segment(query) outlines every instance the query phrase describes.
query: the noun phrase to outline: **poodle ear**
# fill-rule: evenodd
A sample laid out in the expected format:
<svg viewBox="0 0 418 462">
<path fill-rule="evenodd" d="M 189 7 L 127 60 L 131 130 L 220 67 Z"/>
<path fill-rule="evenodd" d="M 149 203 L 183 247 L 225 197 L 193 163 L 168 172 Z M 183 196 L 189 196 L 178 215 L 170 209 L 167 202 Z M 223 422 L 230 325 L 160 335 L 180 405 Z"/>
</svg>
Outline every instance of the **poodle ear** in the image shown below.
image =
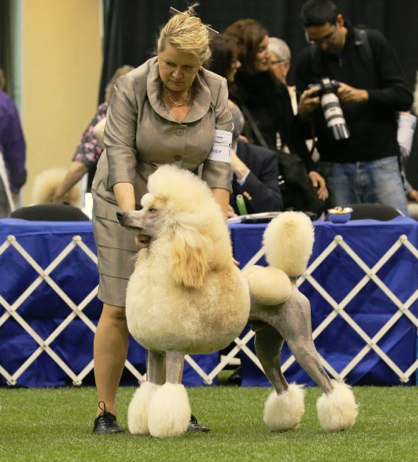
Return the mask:
<svg viewBox="0 0 418 462">
<path fill-rule="evenodd" d="M 209 269 L 209 247 L 210 243 L 209 239 L 196 230 L 189 228 L 185 228 L 177 224 L 175 231 L 171 250 L 172 256 L 172 272 L 174 280 L 177 284 L 181 284 L 187 287 L 198 289 L 203 285 L 204 278 Z"/>
</svg>

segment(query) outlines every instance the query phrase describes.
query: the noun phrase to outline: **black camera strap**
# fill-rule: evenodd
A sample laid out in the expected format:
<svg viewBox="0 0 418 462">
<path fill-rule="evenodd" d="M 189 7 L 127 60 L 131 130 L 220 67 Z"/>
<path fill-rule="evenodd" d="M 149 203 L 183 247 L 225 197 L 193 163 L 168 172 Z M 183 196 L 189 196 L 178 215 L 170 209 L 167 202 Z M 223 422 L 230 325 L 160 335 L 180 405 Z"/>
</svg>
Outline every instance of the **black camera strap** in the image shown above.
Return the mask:
<svg viewBox="0 0 418 462">
<path fill-rule="evenodd" d="M 355 39 L 355 45 L 360 48 L 363 52 L 363 56 L 367 63 L 374 63 L 374 54 L 369 40 L 367 31 L 367 27 L 363 25 L 358 25 L 353 28 Z M 311 63 L 314 77 L 319 80 L 322 75 L 321 68 L 321 55 L 317 45 L 313 43 L 310 47 L 310 51 Z"/>
</svg>

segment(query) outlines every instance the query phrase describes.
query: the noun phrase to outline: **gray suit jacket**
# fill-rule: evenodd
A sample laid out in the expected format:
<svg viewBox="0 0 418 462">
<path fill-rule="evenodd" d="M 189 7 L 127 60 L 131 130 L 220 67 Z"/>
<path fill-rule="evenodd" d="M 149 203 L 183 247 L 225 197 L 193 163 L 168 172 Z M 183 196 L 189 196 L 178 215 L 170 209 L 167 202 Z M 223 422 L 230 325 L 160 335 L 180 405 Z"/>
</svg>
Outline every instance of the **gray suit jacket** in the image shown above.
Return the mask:
<svg viewBox="0 0 418 462">
<path fill-rule="evenodd" d="M 100 200 L 95 200 L 94 214 L 115 221 L 116 199 L 113 193 L 113 185 L 120 182 L 134 183 L 137 207 L 146 190 L 148 176 L 162 164 L 174 164 L 191 171 L 196 171 L 202 164 L 202 177 L 211 188 L 231 189 L 230 178 L 230 163 L 207 159 L 213 145 L 215 129 L 232 131 L 231 116 L 227 107 L 228 90 L 226 80 L 214 73 L 205 69 L 200 70 L 193 84 L 194 99 L 192 107 L 185 120 L 179 123 L 172 118 L 162 102 L 162 85 L 159 75 L 157 58 L 152 58 L 138 68 L 119 78 L 108 110 L 104 141 L 107 148 L 100 158 L 93 183 L 92 190 Z"/>
</svg>

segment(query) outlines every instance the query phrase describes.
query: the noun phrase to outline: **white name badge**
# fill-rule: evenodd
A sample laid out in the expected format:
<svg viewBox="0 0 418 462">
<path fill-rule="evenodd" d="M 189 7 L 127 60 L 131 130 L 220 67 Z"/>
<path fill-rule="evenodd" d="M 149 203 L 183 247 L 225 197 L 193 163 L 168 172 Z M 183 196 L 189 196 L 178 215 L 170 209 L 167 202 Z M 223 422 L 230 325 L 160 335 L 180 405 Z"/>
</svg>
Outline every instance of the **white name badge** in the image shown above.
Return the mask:
<svg viewBox="0 0 418 462">
<path fill-rule="evenodd" d="M 215 130 L 214 143 L 208 156 L 208 159 L 211 160 L 225 162 L 230 163 L 230 148 L 232 141 L 232 133 L 228 131 L 222 130 Z"/>
</svg>

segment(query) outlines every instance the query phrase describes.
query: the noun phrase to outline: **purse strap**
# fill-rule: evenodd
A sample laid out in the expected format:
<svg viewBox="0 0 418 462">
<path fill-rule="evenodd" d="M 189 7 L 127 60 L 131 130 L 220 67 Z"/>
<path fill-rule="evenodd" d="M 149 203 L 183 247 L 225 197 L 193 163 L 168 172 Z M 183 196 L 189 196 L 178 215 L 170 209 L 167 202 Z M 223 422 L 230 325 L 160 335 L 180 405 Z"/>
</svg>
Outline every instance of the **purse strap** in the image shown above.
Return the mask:
<svg viewBox="0 0 418 462">
<path fill-rule="evenodd" d="M 243 104 L 242 103 L 241 108 L 245 118 L 247 119 L 251 126 L 251 128 L 259 144 L 264 147 L 268 149 L 269 149 L 269 147 L 266 142 L 263 136 L 256 123 L 247 107 Z"/>
</svg>

